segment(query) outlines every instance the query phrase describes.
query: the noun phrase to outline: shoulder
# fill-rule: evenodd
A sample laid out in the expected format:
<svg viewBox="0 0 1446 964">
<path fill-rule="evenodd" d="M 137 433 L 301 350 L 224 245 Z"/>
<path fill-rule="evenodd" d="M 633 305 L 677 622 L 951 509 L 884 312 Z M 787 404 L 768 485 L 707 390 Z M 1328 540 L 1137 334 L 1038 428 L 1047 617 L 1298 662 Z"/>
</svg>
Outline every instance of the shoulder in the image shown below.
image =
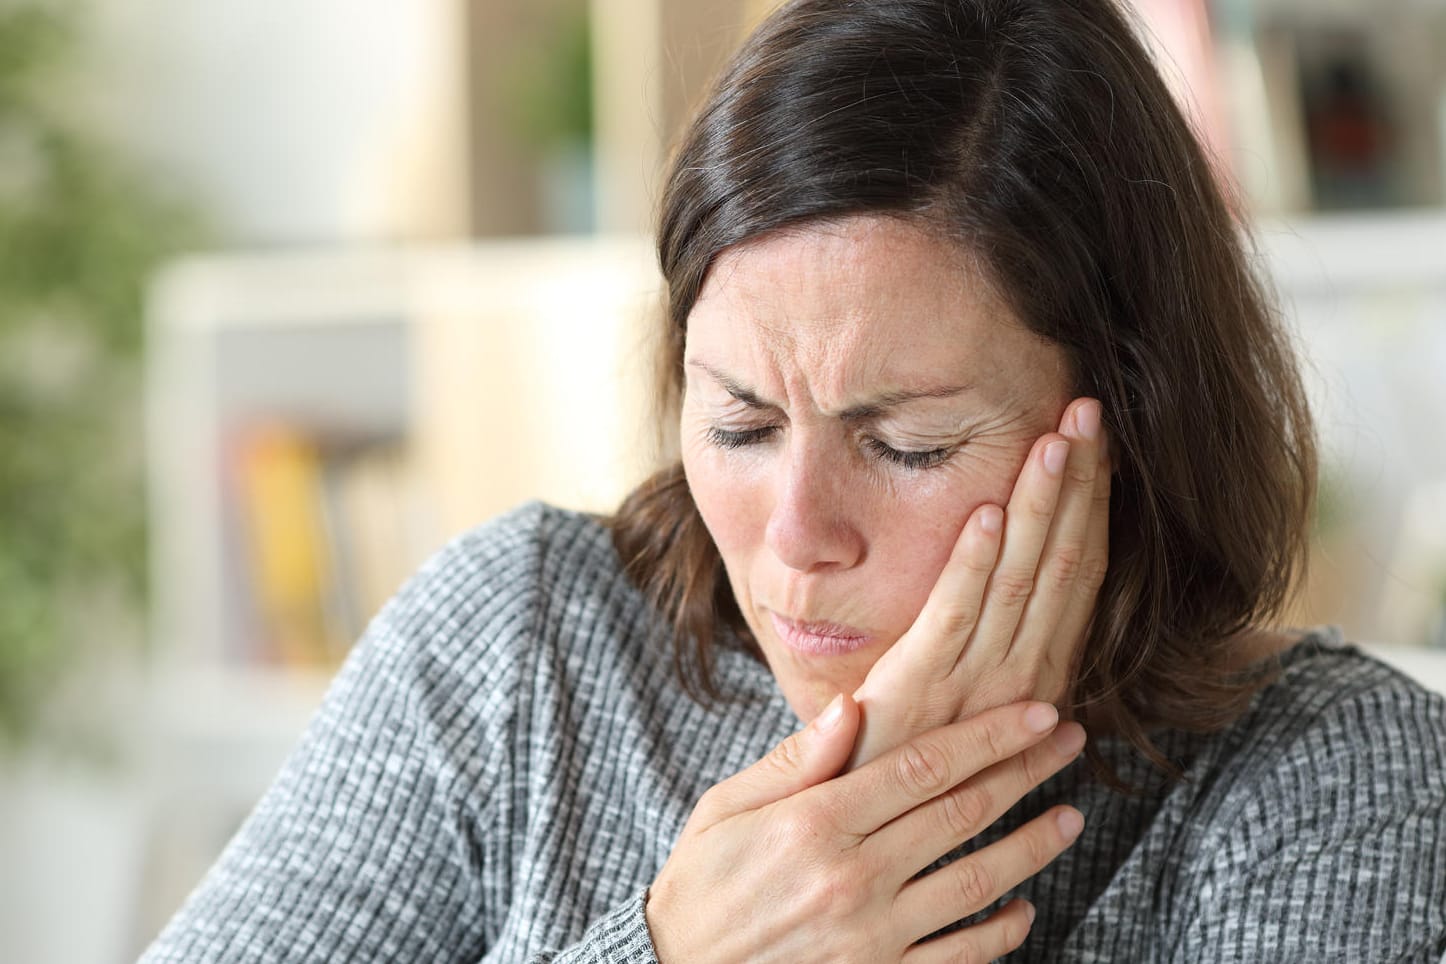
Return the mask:
<svg viewBox="0 0 1446 964">
<path fill-rule="evenodd" d="M 1315 631 L 1278 657 L 1279 676 L 1256 697 L 1249 712 L 1227 732 L 1227 754 L 1241 790 L 1267 786 L 1307 767 L 1311 773 L 1311 796 L 1319 805 L 1334 802 L 1337 793 L 1357 804 L 1375 799 L 1383 803 L 1416 793 L 1438 796 L 1446 789 L 1446 699 L 1357 647 L 1344 643 L 1336 629 Z"/>
<path fill-rule="evenodd" d="M 1401 959 L 1421 948 L 1439 955 L 1446 930 L 1446 699 L 1354 646 L 1344 644 L 1336 631 L 1315 632 L 1279 657 L 1279 676 L 1256 697 L 1248 714 L 1213 741 L 1204 765 L 1190 775 L 1197 785 L 1193 819 L 1198 834 L 1194 876 L 1196 936 L 1229 934 L 1261 950 L 1361 955 L 1353 959 Z M 1271 947 L 1252 943 L 1273 934 Z"/>
<path fill-rule="evenodd" d="M 581 605 L 588 596 L 614 594 L 628 587 L 603 524 L 593 517 L 532 501 L 456 537 L 427 560 L 379 614 L 370 635 L 383 637 L 396 649 L 426 648 L 432 659 L 461 659 L 526 642 L 551 610 Z"/>
<path fill-rule="evenodd" d="M 518 509 L 456 538 L 430 558 L 383 607 L 345 663 L 297 748 L 216 867 L 156 945 L 147 960 L 273 959 L 277 948 L 334 959 L 372 959 L 388 949 L 388 958 L 430 961 L 450 952 L 474 961 L 494 938 L 512 900 L 504 884 L 516 863 L 518 786 L 525 785 L 533 758 L 517 738 L 527 722 L 531 654 L 551 601 L 585 583 L 589 573 L 607 570 L 607 533 L 593 519 L 533 504 Z"/>
<path fill-rule="evenodd" d="M 509 755 L 513 723 L 544 687 L 559 685 L 548 669 L 559 651 L 581 660 L 632 638 L 619 627 L 648 621 L 649 610 L 621 571 L 606 527 L 594 517 L 532 502 L 461 534 L 431 556 L 379 612 L 333 687 L 342 693 L 370 693 L 405 706 L 406 716 L 424 721 L 435 738 L 468 750 L 464 772 L 486 765 L 475 750 L 485 746 L 488 755 Z"/>
<path fill-rule="evenodd" d="M 391 604 L 437 610 L 437 604 L 453 609 L 472 610 L 498 603 L 503 596 L 522 590 L 537 592 L 545 582 L 558 582 L 579 571 L 617 569 L 606 530 L 596 518 L 531 501 L 459 535 L 433 554 L 404 585 Z"/>
</svg>

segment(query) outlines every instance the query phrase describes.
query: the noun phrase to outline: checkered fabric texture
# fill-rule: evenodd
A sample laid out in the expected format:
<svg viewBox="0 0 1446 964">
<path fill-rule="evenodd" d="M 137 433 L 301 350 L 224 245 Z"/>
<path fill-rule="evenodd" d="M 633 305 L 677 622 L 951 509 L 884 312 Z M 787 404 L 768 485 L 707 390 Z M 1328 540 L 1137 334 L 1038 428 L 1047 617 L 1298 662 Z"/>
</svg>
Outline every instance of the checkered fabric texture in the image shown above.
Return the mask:
<svg viewBox="0 0 1446 964">
<path fill-rule="evenodd" d="M 767 669 L 735 645 L 720 650 L 715 670 L 726 700 L 705 708 L 684 695 L 654 614 L 622 574 L 606 530 L 591 518 L 533 503 L 458 538 L 425 565 L 373 621 L 278 778 L 207 876 L 143 958 L 143 962 L 655 962 L 644 916 L 644 896 L 698 798 L 708 787 L 754 762 L 799 725 Z M 1283 672 L 1233 727 L 1212 735 L 1165 732 L 1160 745 L 1186 768 L 1188 780 L 1131 798 L 1106 789 L 1080 760 L 1022 800 L 1000 823 L 950 857 L 986 844 L 1057 802 L 1082 809 L 1087 829 L 1069 852 L 1016 891 L 1039 908 L 1032 934 L 1011 961 L 1130 962 L 1431 962 L 1446 954 L 1446 700 L 1343 642 L 1334 630 L 1317 630 L 1282 657 Z M 1149 781 L 1152 771 L 1117 741 L 1096 741 L 1128 778 Z"/>
</svg>

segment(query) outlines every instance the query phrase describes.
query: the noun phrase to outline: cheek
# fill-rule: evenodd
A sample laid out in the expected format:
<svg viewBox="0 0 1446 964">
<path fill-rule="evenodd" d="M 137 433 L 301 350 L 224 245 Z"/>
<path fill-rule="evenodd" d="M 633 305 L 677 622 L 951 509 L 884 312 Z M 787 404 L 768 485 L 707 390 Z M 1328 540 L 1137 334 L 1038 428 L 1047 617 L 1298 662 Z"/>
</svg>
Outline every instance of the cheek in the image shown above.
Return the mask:
<svg viewBox="0 0 1446 964">
<path fill-rule="evenodd" d="M 736 565 L 762 543 L 767 521 L 767 507 L 757 479 L 749 476 L 756 474 L 741 470 L 736 461 L 701 440 L 684 443 L 683 464 L 691 495 L 730 574 L 737 572 Z"/>
<path fill-rule="evenodd" d="M 1024 455 L 1012 458 L 946 468 L 933 477 L 922 477 L 911 487 L 900 486 L 896 497 L 871 527 L 872 584 L 878 588 L 874 597 L 887 611 L 892 630 L 902 633 L 914 621 L 948 560 L 962 530 L 973 512 L 984 503 L 1006 506 Z"/>
</svg>

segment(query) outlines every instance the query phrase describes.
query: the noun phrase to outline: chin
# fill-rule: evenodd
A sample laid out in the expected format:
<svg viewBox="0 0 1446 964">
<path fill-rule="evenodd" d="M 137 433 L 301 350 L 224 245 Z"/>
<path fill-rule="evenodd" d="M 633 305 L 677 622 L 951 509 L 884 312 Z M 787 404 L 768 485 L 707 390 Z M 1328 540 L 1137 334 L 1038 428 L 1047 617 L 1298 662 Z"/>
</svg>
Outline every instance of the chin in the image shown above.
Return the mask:
<svg viewBox="0 0 1446 964">
<path fill-rule="evenodd" d="M 771 638 L 762 647 L 766 660 L 785 699 L 801 722 L 807 723 L 824 710 L 838 693 L 853 694 L 860 686 L 885 647 L 832 658 L 833 665 L 824 667 L 800 665 L 793 653 Z"/>
</svg>

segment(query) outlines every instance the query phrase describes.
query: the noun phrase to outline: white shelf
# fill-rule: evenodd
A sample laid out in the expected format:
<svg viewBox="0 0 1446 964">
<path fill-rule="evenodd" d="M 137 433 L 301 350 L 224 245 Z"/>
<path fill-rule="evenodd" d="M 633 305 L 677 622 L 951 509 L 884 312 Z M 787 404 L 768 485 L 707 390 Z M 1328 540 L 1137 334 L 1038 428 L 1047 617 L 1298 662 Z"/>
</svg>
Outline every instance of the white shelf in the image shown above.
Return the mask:
<svg viewBox="0 0 1446 964">
<path fill-rule="evenodd" d="M 1363 645 L 1363 649 L 1412 677 L 1429 689 L 1446 695 L 1446 651 L 1426 649 L 1421 647 L 1413 647 L 1378 645 Z"/>
<path fill-rule="evenodd" d="M 153 601 L 152 616 L 158 649 L 170 659 L 205 667 L 224 663 L 237 631 L 237 615 L 227 596 L 238 575 L 228 571 L 222 469 L 226 433 L 232 425 L 250 419 L 275 419 L 356 437 L 389 438 L 404 434 L 411 421 L 412 376 L 406 259 L 395 252 L 368 252 L 217 256 L 184 260 L 163 273 L 153 286 L 148 321 L 147 417 Z"/>
</svg>

